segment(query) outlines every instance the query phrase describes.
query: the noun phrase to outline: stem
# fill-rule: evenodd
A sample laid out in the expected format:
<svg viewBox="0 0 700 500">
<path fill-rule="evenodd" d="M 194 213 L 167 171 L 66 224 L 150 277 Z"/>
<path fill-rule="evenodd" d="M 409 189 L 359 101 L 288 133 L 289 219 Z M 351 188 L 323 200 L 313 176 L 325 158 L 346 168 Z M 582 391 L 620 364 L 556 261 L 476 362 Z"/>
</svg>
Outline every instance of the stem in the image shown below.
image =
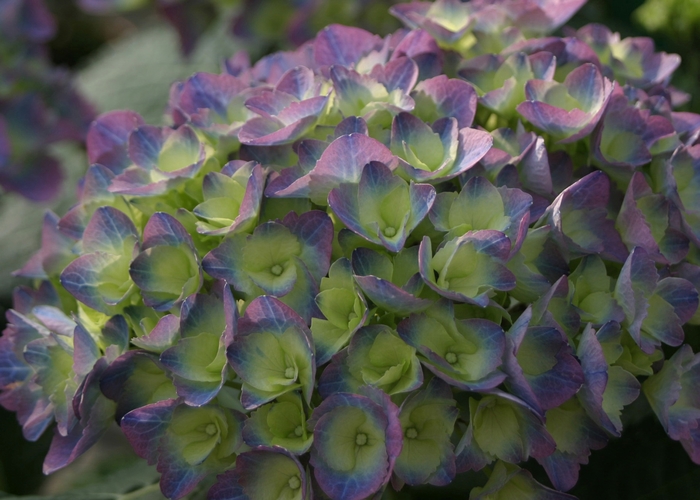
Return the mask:
<svg viewBox="0 0 700 500">
<path fill-rule="evenodd" d="M 159 482 L 151 484 L 129 493 L 117 496 L 118 500 L 132 500 L 140 497 L 151 492 L 159 490 L 160 486 Z"/>
</svg>

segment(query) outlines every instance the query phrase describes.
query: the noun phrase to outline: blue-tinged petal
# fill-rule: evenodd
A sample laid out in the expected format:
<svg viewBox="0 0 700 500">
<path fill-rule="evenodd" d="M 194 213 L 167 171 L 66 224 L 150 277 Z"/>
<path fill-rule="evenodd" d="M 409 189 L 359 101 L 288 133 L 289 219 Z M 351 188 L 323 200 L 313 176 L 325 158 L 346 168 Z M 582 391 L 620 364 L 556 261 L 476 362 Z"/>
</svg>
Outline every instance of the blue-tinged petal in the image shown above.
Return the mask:
<svg viewBox="0 0 700 500">
<path fill-rule="evenodd" d="M 321 280 L 321 291 L 315 296 L 315 302 L 324 318 L 315 317 L 311 319 L 311 326 L 316 352 L 316 360 L 317 366 L 324 364 L 349 341 L 359 328 L 365 324 L 369 316 L 369 312 L 365 298 L 354 286 L 351 264 L 347 259 L 342 258 L 335 261 L 329 271 L 329 276 Z"/>
<path fill-rule="evenodd" d="M 204 281 L 196 250 L 189 234 L 178 220 L 164 212 L 156 212 L 149 220 L 144 230 L 142 251 L 130 265 L 130 274 L 133 281 L 141 290 L 142 296 L 146 305 L 160 311 L 167 310 L 198 291 Z"/>
<path fill-rule="evenodd" d="M 475 115 L 477 104 L 477 94 L 473 87 L 464 81 L 455 78 L 451 79 L 444 75 L 440 75 L 429 79 L 421 81 L 416 87 L 412 95 L 416 103 L 415 115 L 428 123 L 444 117 L 452 117 L 456 119 L 460 129 L 471 126 Z"/>
<path fill-rule="evenodd" d="M 430 238 L 425 236 L 421 242 L 419 254 L 419 264 L 421 276 L 429 287 L 439 294 L 452 300 L 470 303 L 484 307 L 489 303 L 489 298 L 495 289 L 505 291 L 515 288 L 515 277 L 504 265 L 510 253 L 510 241 L 502 232 L 490 230 L 482 230 L 470 232 L 460 237 L 451 240 L 442 246 L 433 257 Z"/>
<path fill-rule="evenodd" d="M 119 422 L 125 414 L 135 409 L 160 401 L 177 397 L 175 389 L 163 366 L 159 363 L 157 357 L 140 351 L 128 351 L 110 364 L 100 378 L 100 388 L 103 394 L 116 403 L 115 418 Z"/>
<path fill-rule="evenodd" d="M 107 206 L 96 210 L 86 227 L 82 237 L 84 253 L 100 252 L 131 257 L 139 242 L 139 234 L 131 219 L 121 211 L 111 207 Z"/>
<path fill-rule="evenodd" d="M 506 345 L 504 331 L 495 323 L 482 319 L 455 320 L 452 305 L 447 301 L 442 301 L 420 314 L 413 314 L 397 325 L 397 330 L 402 339 L 417 350 L 424 366 L 451 385 L 470 391 L 487 391 L 501 384 L 507 376 L 499 370 Z"/>
<path fill-rule="evenodd" d="M 643 385 L 644 393 L 662 425 L 672 439 L 680 441 L 693 462 L 700 463 L 700 441 L 697 430 L 700 417 L 700 405 L 698 401 L 699 364 L 700 356 L 694 354 L 690 345 L 684 345 L 668 360 L 664 364 L 660 371 L 646 380 Z"/>
<path fill-rule="evenodd" d="M 342 65 L 348 67 L 352 67 L 366 54 L 380 47 L 383 43 L 381 38 L 362 29 L 353 27 L 332 24 L 321 30 L 316 37 L 313 45 L 314 61 L 320 66 Z"/>
<path fill-rule="evenodd" d="M 156 464 L 159 452 L 160 440 L 170 423 L 174 409 L 178 404 L 175 399 L 168 399 L 150 404 L 133 410 L 124 415 L 120 422 L 121 428 L 135 452 L 142 458 L 146 459 L 150 465 Z"/>
<path fill-rule="evenodd" d="M 304 320 L 292 309 L 272 296 L 262 296 L 253 300 L 238 323 L 239 332 L 227 349 L 227 358 L 237 374 L 243 379 L 242 400 L 244 407 L 251 409 L 259 406 L 282 394 L 300 388 L 307 402 L 311 397 L 315 375 L 315 361 L 311 334 Z"/>
<path fill-rule="evenodd" d="M 507 334 L 508 342 L 504 364 L 504 369 L 508 375 L 506 385 L 511 392 L 522 399 L 542 415 L 548 409 L 556 407 L 568 400 L 578 391 L 584 381 L 582 368 L 576 360 L 565 336 L 555 328 L 530 326 L 531 309 L 527 309 L 514 324 Z"/>
<path fill-rule="evenodd" d="M 73 335 L 73 370 L 76 375 L 83 377 L 87 375 L 92 369 L 95 363 L 100 356 L 99 348 L 90 333 L 79 323 L 75 328 Z"/>
<path fill-rule="evenodd" d="M 62 434 L 59 428 L 55 429 L 54 437 L 44 462 L 43 469 L 44 474 L 49 474 L 68 465 L 95 444 L 113 421 L 116 404 L 104 396 L 100 390 L 100 379 L 108 365 L 106 358 L 100 358 L 85 378 L 73 402 L 73 409 L 80 418 L 68 433 Z"/>
<path fill-rule="evenodd" d="M 142 118 L 139 114 L 132 111 L 112 111 L 99 116 L 90 126 L 87 137 L 87 153 L 90 164 L 102 164 L 115 174 L 119 174 L 131 164 L 131 160 L 127 157 L 127 143 L 129 134 L 135 129 L 145 124 Z"/>
<path fill-rule="evenodd" d="M 194 214 L 206 221 L 197 221 L 197 233 L 212 235 L 221 235 L 233 232 L 250 232 L 257 221 L 261 209 L 266 173 L 260 164 L 253 162 L 243 162 L 239 160 L 235 160 L 228 163 L 223 167 L 221 172 L 211 172 L 204 177 L 202 189 L 205 200 L 193 209 Z"/>
<path fill-rule="evenodd" d="M 370 397 L 362 395 L 343 393 L 337 393 L 324 400 L 314 411 L 310 423 L 314 428 L 314 444 L 311 450 L 311 464 L 314 468 L 315 477 L 322 490 L 332 499 L 357 500 L 370 496 L 389 481 L 396 457 L 401 451 L 401 428 L 398 419 L 398 409 L 386 396 L 382 397 L 374 393 Z"/>
<path fill-rule="evenodd" d="M 267 446 L 279 446 L 296 455 L 300 455 L 307 452 L 313 441 L 313 435 L 307 427 L 305 409 L 300 394 L 296 392 L 291 392 L 278 397 L 276 401 L 262 406 L 252 413 L 245 423 L 243 431 L 243 438 L 247 445 L 252 447 Z"/>
<path fill-rule="evenodd" d="M 318 281 L 327 274 L 330 264 L 330 258 L 334 233 L 331 219 L 323 211 L 313 210 L 297 215 L 293 211 L 285 217 L 283 224 L 288 227 L 291 232 L 297 236 L 302 247 L 299 257 L 306 265 L 312 276 Z"/>
<path fill-rule="evenodd" d="M 377 305 L 388 311 L 403 315 L 421 311 L 430 306 L 433 302 L 431 300 L 419 298 L 404 290 L 389 281 L 373 276 L 363 276 L 355 275 L 354 279 L 368 298 Z"/>
<path fill-rule="evenodd" d="M 397 478 L 410 485 L 415 485 L 428 483 L 441 486 L 450 483 L 456 472 L 454 448 L 450 440 L 459 411 L 449 386 L 439 378 L 434 378 L 421 390 L 413 393 L 402 403 L 399 416 L 404 438 L 403 447 L 395 465 L 394 473 Z"/>
<path fill-rule="evenodd" d="M 636 378 L 619 366 L 612 366 L 608 367 L 601 343 L 598 337 L 605 334 L 608 329 L 619 330 L 619 326 L 614 322 L 610 322 L 602 327 L 597 334 L 590 324 L 583 331 L 577 350 L 577 354 L 584 372 L 584 383 L 577 395 L 580 402 L 594 422 L 612 435 L 619 436 L 622 429 L 620 415 L 622 408 L 636 399 L 640 390 L 640 385 Z"/>
<path fill-rule="evenodd" d="M 259 447 L 241 454 L 236 458 L 236 467 L 217 477 L 217 482 L 209 491 L 208 496 L 209 500 L 265 500 L 273 498 L 281 498 L 299 500 L 307 500 L 312 498 L 312 490 L 310 478 L 306 475 L 306 471 L 297 458 L 282 448 L 276 446 L 272 447 Z"/>
<path fill-rule="evenodd" d="M 131 339 L 131 343 L 145 350 L 159 354 L 173 345 L 179 336 L 180 330 L 180 321 L 177 316 L 171 314 L 163 316 L 148 334 Z"/>
<path fill-rule="evenodd" d="M 578 480 L 580 465 L 588 463 L 588 458 L 592 450 L 602 449 L 607 443 L 608 438 L 604 431 L 592 421 L 575 397 L 560 406 L 549 410 L 546 415 L 546 426 L 558 446 L 554 453 L 543 459 L 538 460 L 544 467 L 553 485 L 560 491 L 567 491 L 574 487 Z"/>
<path fill-rule="evenodd" d="M 61 275 L 61 284 L 72 295 L 81 302 L 98 311 L 109 314 L 115 306 L 131 293 L 133 285 L 128 272 L 128 268 L 131 257 L 99 252 L 82 255 L 65 268 Z"/>
<path fill-rule="evenodd" d="M 598 253 L 604 258 L 623 263 L 629 253 L 614 225 L 614 221 L 608 218 L 607 206 L 610 196 L 610 180 L 606 174 L 601 171 L 595 171 L 572 184 L 559 194 L 537 223 L 538 227 L 546 223 L 552 226 L 553 233 L 563 252 L 569 252 L 570 258 L 587 254 Z"/>
<path fill-rule="evenodd" d="M 410 93 L 417 81 L 419 72 L 417 64 L 410 57 L 392 57 L 392 60 L 384 65 L 375 65 L 370 74 L 383 84 L 389 92 L 399 90 L 406 94 Z"/>
<path fill-rule="evenodd" d="M 614 86 L 593 63 L 585 63 L 567 75 L 563 83 L 543 80 L 529 80 L 525 89 L 527 100 L 517 106 L 517 111 L 531 123 L 563 143 L 573 142 L 590 134 L 602 116 L 613 90 Z"/>
<path fill-rule="evenodd" d="M 333 357 L 331 364 L 324 371 L 319 382 L 319 393 L 324 397 L 337 392 L 355 392 L 362 384 L 378 388 L 390 395 L 412 391 L 422 385 L 423 374 L 414 348 L 404 343 L 392 329 L 384 325 L 370 325 L 359 329 L 352 338 L 348 347 Z"/>
<path fill-rule="evenodd" d="M 274 193 L 267 193 L 268 196 L 283 197 L 309 197 L 314 203 L 325 205 L 328 194 L 332 189 L 343 183 L 357 183 L 365 165 L 372 161 L 378 161 L 385 164 L 392 170 L 396 168 L 397 160 L 388 148 L 376 140 L 362 134 L 353 133 L 336 138 L 325 150 L 311 172 L 298 179 L 288 187 Z"/>
</svg>

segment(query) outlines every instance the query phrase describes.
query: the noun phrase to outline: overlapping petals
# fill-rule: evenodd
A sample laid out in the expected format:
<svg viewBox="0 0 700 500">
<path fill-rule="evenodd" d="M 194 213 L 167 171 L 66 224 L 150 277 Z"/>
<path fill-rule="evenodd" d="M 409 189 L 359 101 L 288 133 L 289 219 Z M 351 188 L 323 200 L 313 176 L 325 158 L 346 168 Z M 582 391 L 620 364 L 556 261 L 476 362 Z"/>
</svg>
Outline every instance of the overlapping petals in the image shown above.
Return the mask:
<svg viewBox="0 0 700 500">
<path fill-rule="evenodd" d="M 302 318 L 290 308 L 273 297 L 264 296 L 254 300 L 248 307 L 245 314 L 239 321 L 238 332 L 232 343 L 227 348 L 226 355 L 232 367 L 243 381 L 241 399 L 242 405 L 248 409 L 255 408 L 293 390 L 300 389 L 307 403 L 311 400 L 314 383 L 316 367 L 311 333 Z"/>
<path fill-rule="evenodd" d="M 590 134 L 602 116 L 615 85 L 603 76 L 595 65 L 587 63 L 569 73 L 562 83 L 543 80 L 530 80 L 525 87 L 526 100 L 517 106 L 517 111 L 536 127 L 563 143 L 574 142 Z"/>
<path fill-rule="evenodd" d="M 368 388 L 359 394 L 345 393 L 336 393 L 327 398 L 315 409 L 310 423 L 314 428 L 314 444 L 311 450 L 311 464 L 314 468 L 315 478 L 322 490 L 332 499 L 358 500 L 370 496 L 389 482 L 397 458 L 402 450 L 402 430 L 398 415 L 400 410 L 383 392 Z"/>
<path fill-rule="evenodd" d="M 499 325 L 487 320 L 477 319 L 455 320 L 452 304 L 443 300 L 424 313 L 413 314 L 399 324 L 397 330 L 402 339 L 420 354 L 420 359 L 424 366 L 451 385 L 469 391 L 487 391 L 496 387 L 502 383 L 507 376 L 500 370 L 506 345 L 505 334 Z"/>
</svg>

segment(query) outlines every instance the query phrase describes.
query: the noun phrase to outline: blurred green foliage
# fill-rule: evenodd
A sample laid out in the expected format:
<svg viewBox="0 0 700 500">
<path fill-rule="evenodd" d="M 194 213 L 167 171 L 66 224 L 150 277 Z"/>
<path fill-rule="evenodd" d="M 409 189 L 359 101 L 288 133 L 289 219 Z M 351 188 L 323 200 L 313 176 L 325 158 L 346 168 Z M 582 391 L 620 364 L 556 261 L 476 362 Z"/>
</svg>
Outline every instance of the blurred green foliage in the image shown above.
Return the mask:
<svg viewBox="0 0 700 500">
<path fill-rule="evenodd" d="M 700 113 L 700 66 L 700 0 L 647 0 L 633 12 L 632 18 L 656 40 L 659 47 L 670 52 L 678 53 L 682 59 L 682 64 L 674 79 L 674 84 L 693 96 L 689 110 Z"/>
</svg>

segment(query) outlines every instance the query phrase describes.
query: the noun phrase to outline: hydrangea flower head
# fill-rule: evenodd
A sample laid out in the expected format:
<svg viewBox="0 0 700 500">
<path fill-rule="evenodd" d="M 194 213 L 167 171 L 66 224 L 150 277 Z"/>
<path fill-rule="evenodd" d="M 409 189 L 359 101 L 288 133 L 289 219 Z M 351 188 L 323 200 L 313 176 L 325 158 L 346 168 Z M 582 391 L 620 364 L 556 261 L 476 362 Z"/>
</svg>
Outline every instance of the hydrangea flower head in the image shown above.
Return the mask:
<svg viewBox="0 0 700 500">
<path fill-rule="evenodd" d="M 378 499 L 390 489 L 446 486 L 461 474 L 486 474 L 468 498 L 567 499 L 591 453 L 623 433 L 626 410 L 643 392 L 670 438 L 681 442 L 695 462 L 700 462 L 698 356 L 685 341 L 686 324 L 699 324 L 700 252 L 700 116 L 674 111 L 668 81 L 678 62 L 643 39 L 624 39 L 595 24 L 561 38 L 552 34 L 583 4 L 583 0 L 440 0 L 396 4 L 391 10 L 407 27 L 384 37 L 335 23 L 295 50 L 268 55 L 253 65 L 242 52 L 226 61 L 222 74 L 199 73 L 171 87 L 167 125 L 150 125 L 132 111 L 107 112 L 91 124 L 87 140 L 89 166 L 78 201 L 63 217 L 46 214 L 41 248 L 17 274 L 35 280 L 36 287 L 18 287 L 0 344 L 0 404 L 16 413 L 27 439 L 35 440 L 56 421 L 45 472 L 63 468 L 92 445 L 115 419 L 138 455 L 158 468 L 162 494 L 176 500 L 209 483 L 211 500 L 330 498 L 336 500 Z M 539 485 L 528 470 L 536 460 L 550 481 Z M 0 123 L 0 175 L 5 151 Z"/>
</svg>

